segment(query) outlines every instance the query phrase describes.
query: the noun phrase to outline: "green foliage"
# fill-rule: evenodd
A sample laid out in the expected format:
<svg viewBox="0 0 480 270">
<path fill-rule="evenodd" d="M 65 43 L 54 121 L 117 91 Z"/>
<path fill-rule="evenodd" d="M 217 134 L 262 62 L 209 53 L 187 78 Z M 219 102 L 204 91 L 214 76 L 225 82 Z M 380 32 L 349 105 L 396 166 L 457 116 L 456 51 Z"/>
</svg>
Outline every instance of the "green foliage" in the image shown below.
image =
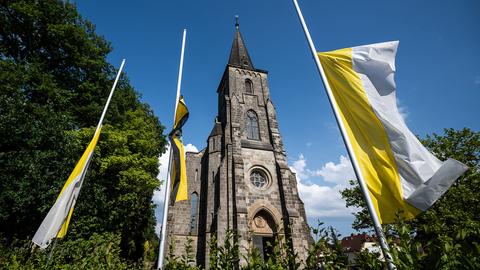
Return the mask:
<svg viewBox="0 0 480 270">
<path fill-rule="evenodd" d="M 309 269 L 313 270 L 318 269 L 319 265 L 323 267 L 323 269 L 330 270 L 342 269 L 346 269 L 348 263 L 348 259 L 343 253 L 343 249 L 339 240 L 338 239 L 339 236 L 332 227 L 328 228 L 323 227 L 323 223 L 319 221 L 316 228 L 312 228 L 312 232 L 314 236 L 314 243 L 310 246 L 305 264 L 305 269 Z"/>
<path fill-rule="evenodd" d="M 54 0 L 37 1 L 17 0 L 7 0 L 0 3 L 0 206 L 0 248 L 18 253 L 7 252 L 0 254 L 0 262 L 8 263 L 26 259 L 21 254 L 55 200 L 62 186 L 91 139 L 116 74 L 115 68 L 105 60 L 112 47 L 104 38 L 96 34 L 94 25 L 81 17 L 73 4 Z M 104 126 L 75 208 L 66 239 L 60 240 L 53 254 L 62 258 L 58 247 L 72 250 L 69 243 L 85 248 L 85 252 L 78 250 L 71 251 L 83 255 L 64 260 L 75 266 L 82 261 L 93 261 L 103 253 L 87 253 L 89 245 L 112 240 L 115 260 L 132 262 L 154 259 L 154 249 L 157 242 L 154 232 L 155 219 L 151 200 L 154 189 L 158 187 L 158 156 L 165 151 L 165 140 L 162 126 L 149 107 L 140 100 L 124 73 L 119 82 L 104 122 Z M 31 255 L 40 258 L 44 255 Z"/>
<path fill-rule="evenodd" d="M 237 269 L 239 264 L 239 253 L 238 236 L 233 232 L 229 230 L 225 233 L 223 245 L 217 245 L 217 241 L 215 235 L 211 237 L 210 250 L 210 264 L 209 262 L 210 269 L 219 270 L 230 270 Z"/>
<path fill-rule="evenodd" d="M 245 256 L 246 263 L 247 263 L 243 269 L 246 270 L 260 270 L 267 269 L 267 267 L 264 263 L 264 261 L 259 250 L 254 246 L 251 240 L 249 242 L 249 247 L 247 256 Z"/>
<path fill-rule="evenodd" d="M 63 241 L 51 246 L 45 250 L 32 250 L 27 247 L 16 247 L 12 249 L 4 249 L 0 251 L 4 259 L 0 261 L 0 269 L 126 269 L 139 268 L 140 266 L 127 262 L 119 256 L 120 252 L 119 246 L 120 240 L 120 236 L 112 233 L 106 233 L 104 234 L 94 234 L 88 239 L 79 239 L 67 241 Z"/>
<path fill-rule="evenodd" d="M 384 261 L 383 260 L 379 260 L 380 253 L 374 252 L 370 252 L 367 250 L 362 250 L 362 251 L 358 253 L 355 259 L 355 269 L 364 270 L 382 270 L 386 269 L 386 265 Z"/>
<path fill-rule="evenodd" d="M 480 269 L 480 253 L 478 248 L 480 243 L 480 192 L 480 133 L 465 128 L 461 130 L 446 129 L 443 136 L 435 134 L 428 136 L 423 142 L 437 157 L 443 160 L 450 157 L 462 162 L 470 167 L 469 171 L 456 181 L 440 200 L 415 220 L 414 224 L 418 239 L 425 244 L 425 252 L 432 255 L 425 259 L 427 264 L 436 269 L 451 269 L 460 266 L 464 269 Z"/>
<path fill-rule="evenodd" d="M 480 133 L 465 128 L 461 130 L 445 129 L 445 135 L 434 134 L 423 140 L 423 144 L 428 148 L 441 160 L 453 158 L 469 166 L 470 170 L 457 180 L 444 195 L 430 208 L 414 219 L 409 221 L 399 220 L 395 223 L 384 227 L 387 237 L 393 247 L 392 252 L 397 268 L 403 269 L 480 269 L 480 198 L 477 194 L 480 194 Z M 348 207 L 353 206 L 362 208 L 361 212 L 355 215 L 354 228 L 359 229 L 371 229 L 371 225 L 365 205 L 358 186 L 351 181 L 352 187 L 344 190 L 340 193 L 346 200 Z M 358 260 L 367 268 L 376 269 L 381 263 L 374 255 L 362 253 Z"/>
<path fill-rule="evenodd" d="M 415 230 L 412 224 L 398 217 L 396 223 L 391 225 L 390 232 L 387 237 L 387 241 L 391 247 L 391 254 L 395 265 L 399 270 L 406 269 L 410 269 L 417 268 L 422 265 L 422 261 L 426 256 L 423 250 L 421 243 L 415 239 Z"/>
<path fill-rule="evenodd" d="M 191 237 L 187 237 L 187 241 L 185 245 L 185 252 L 182 256 L 181 258 L 181 262 L 187 265 L 194 265 L 195 261 L 194 255 L 193 252 L 193 245 L 192 247 L 193 240 Z"/>
<path fill-rule="evenodd" d="M 218 242 L 216 236 L 217 235 L 211 235 L 209 245 L 209 265 L 215 266 L 219 265 L 218 250 Z"/>
<path fill-rule="evenodd" d="M 175 247 L 175 240 L 176 239 L 172 238 L 169 244 L 169 248 L 168 253 L 166 257 L 166 262 L 162 269 L 169 270 L 197 270 L 200 268 L 195 265 L 195 261 L 193 251 L 193 245 L 192 247 L 193 240 L 191 237 L 187 237 L 187 240 L 184 247 L 185 251 L 179 258 L 175 254 L 176 245 Z"/>
<path fill-rule="evenodd" d="M 273 269 L 277 270 L 294 269 L 300 269 L 300 263 L 297 257 L 297 253 L 293 250 L 292 245 L 290 238 L 286 238 L 280 235 L 277 235 L 274 240 L 273 244 L 271 243 L 267 243 L 268 247 L 272 252 L 268 254 L 264 254 L 264 256 L 268 256 L 266 259 L 262 258 L 259 250 L 253 245 L 252 241 L 249 242 L 249 249 L 247 254 L 244 258 L 247 264 L 241 268 L 245 270 L 256 269 Z"/>
<path fill-rule="evenodd" d="M 301 268 L 301 263 L 298 258 L 298 253 L 294 250 L 293 246 L 292 237 L 291 239 L 292 232 L 290 226 L 287 226 L 285 229 L 287 233 L 285 238 L 283 241 L 280 237 L 280 241 L 281 245 L 279 245 L 276 243 L 281 249 L 285 258 L 283 265 L 287 265 L 289 270 L 290 269 L 297 269 Z"/>
<path fill-rule="evenodd" d="M 239 251 L 238 237 L 235 232 L 227 231 L 224 237 L 223 243 L 219 245 L 215 236 L 211 237 L 209 245 L 210 250 L 209 269 L 231 269 L 254 270 L 281 270 L 310 269 L 314 270 L 319 269 L 320 264 L 323 268 L 329 270 L 340 269 L 346 269 L 348 262 L 347 258 L 343 253 L 342 248 L 338 239 L 338 235 L 333 228 L 324 228 L 321 222 L 317 227 L 312 229 L 316 239 L 308 251 L 308 259 L 304 262 L 299 260 L 297 253 L 293 249 L 290 238 L 277 235 L 273 244 L 268 248 L 273 252 L 266 254 L 267 259 L 262 258 L 260 251 L 253 244 L 252 239 L 250 239 L 247 252 L 241 255 L 243 260 L 239 259 Z M 175 257 L 175 250 L 174 239 L 169 246 L 169 252 L 165 269 L 177 269 L 194 270 L 199 269 L 194 263 L 193 257 L 189 255 L 192 249 L 190 239 L 185 245 L 186 254 L 180 257 Z"/>
</svg>

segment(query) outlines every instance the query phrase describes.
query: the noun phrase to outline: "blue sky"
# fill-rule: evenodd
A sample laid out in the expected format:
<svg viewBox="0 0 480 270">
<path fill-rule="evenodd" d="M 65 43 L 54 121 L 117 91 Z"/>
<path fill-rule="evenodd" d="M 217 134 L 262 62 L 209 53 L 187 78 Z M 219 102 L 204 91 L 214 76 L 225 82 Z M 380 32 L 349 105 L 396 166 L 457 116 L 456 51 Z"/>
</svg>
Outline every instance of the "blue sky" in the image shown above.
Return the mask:
<svg viewBox="0 0 480 270">
<path fill-rule="evenodd" d="M 81 14 L 97 26 L 97 32 L 111 42 L 114 49 L 108 60 L 118 67 L 123 57 L 127 59 L 125 70 L 134 86 L 166 127 L 171 126 L 175 95 L 182 29 L 188 28 L 182 90 L 191 113 L 190 118 L 184 129 L 184 142 L 200 149 L 204 147 L 216 114 L 217 102 L 216 90 L 227 61 L 234 33 L 234 15 L 240 15 L 240 27 L 255 68 L 269 70 L 269 84 L 290 164 L 300 177 L 307 214 L 312 225 L 319 219 L 338 228 L 344 236 L 352 231 L 350 225 L 353 219 L 338 195 L 338 191 L 345 186 L 345 179 L 353 177 L 342 141 L 291 0 L 195 1 L 156 1 L 148 0 L 126 1 L 75 1 Z M 480 1 L 324 1 L 304 0 L 299 2 L 318 50 L 323 51 L 392 40 L 400 40 L 396 64 L 397 94 L 400 106 L 412 131 L 422 137 L 433 132 L 440 133 L 444 127 L 460 128 L 468 127 L 479 131 L 480 101 Z"/>
</svg>

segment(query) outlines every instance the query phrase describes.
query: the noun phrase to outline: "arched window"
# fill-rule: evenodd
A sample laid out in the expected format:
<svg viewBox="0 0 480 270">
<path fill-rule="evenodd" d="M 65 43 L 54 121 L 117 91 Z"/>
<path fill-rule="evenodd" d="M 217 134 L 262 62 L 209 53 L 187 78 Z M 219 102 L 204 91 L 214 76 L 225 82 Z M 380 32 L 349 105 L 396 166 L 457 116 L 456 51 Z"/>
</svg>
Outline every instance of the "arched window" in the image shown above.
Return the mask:
<svg viewBox="0 0 480 270">
<path fill-rule="evenodd" d="M 190 224 L 190 233 L 196 233 L 197 229 L 197 225 L 198 221 L 197 222 L 198 204 L 198 194 L 195 192 L 191 194 L 191 205 Z"/>
<path fill-rule="evenodd" d="M 246 121 L 246 125 L 247 137 L 248 139 L 259 140 L 260 140 L 259 131 L 258 119 L 256 114 L 254 111 L 250 110 L 247 113 Z"/>
<path fill-rule="evenodd" d="M 245 85 L 246 93 L 254 94 L 253 93 L 253 85 L 251 80 L 247 79 L 245 81 Z"/>
</svg>

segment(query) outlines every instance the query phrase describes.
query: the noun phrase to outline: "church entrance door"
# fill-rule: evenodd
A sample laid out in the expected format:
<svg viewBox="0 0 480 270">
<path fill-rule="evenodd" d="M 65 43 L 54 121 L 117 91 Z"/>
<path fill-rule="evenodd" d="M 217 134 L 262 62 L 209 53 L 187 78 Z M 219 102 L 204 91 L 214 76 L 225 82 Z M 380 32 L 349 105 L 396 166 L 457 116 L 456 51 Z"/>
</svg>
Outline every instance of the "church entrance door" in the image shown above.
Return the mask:
<svg viewBox="0 0 480 270">
<path fill-rule="evenodd" d="M 260 257 L 265 261 L 267 261 L 269 257 L 273 252 L 275 241 L 273 236 L 254 235 L 253 238 L 253 242 L 254 246 L 258 251 L 260 253 Z"/>
<path fill-rule="evenodd" d="M 265 210 L 261 210 L 255 214 L 253 220 L 252 224 L 253 238 L 253 244 L 260 254 L 264 261 L 267 261 L 269 257 L 273 252 L 274 247 L 275 243 L 275 235 L 277 231 L 277 227 L 273 219 L 269 213 Z"/>
<path fill-rule="evenodd" d="M 267 261 L 270 255 L 273 254 L 273 250 L 275 242 L 274 239 L 274 237 L 263 237 L 263 254 L 264 261 Z"/>
</svg>

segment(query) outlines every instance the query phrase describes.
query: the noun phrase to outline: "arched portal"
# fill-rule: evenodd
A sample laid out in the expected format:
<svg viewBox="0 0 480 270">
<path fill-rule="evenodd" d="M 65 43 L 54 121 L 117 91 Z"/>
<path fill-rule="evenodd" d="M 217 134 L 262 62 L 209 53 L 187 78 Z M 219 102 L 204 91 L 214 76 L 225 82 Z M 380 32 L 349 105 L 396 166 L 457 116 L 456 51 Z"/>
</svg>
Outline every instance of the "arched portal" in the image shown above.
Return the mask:
<svg viewBox="0 0 480 270">
<path fill-rule="evenodd" d="M 261 209 L 254 215 L 251 221 L 252 239 L 254 247 L 259 251 L 261 256 L 265 261 L 268 260 L 268 256 L 273 253 L 273 249 L 275 242 L 275 238 L 277 235 L 278 230 L 278 226 L 275 221 L 271 214 L 265 209 Z"/>
</svg>

